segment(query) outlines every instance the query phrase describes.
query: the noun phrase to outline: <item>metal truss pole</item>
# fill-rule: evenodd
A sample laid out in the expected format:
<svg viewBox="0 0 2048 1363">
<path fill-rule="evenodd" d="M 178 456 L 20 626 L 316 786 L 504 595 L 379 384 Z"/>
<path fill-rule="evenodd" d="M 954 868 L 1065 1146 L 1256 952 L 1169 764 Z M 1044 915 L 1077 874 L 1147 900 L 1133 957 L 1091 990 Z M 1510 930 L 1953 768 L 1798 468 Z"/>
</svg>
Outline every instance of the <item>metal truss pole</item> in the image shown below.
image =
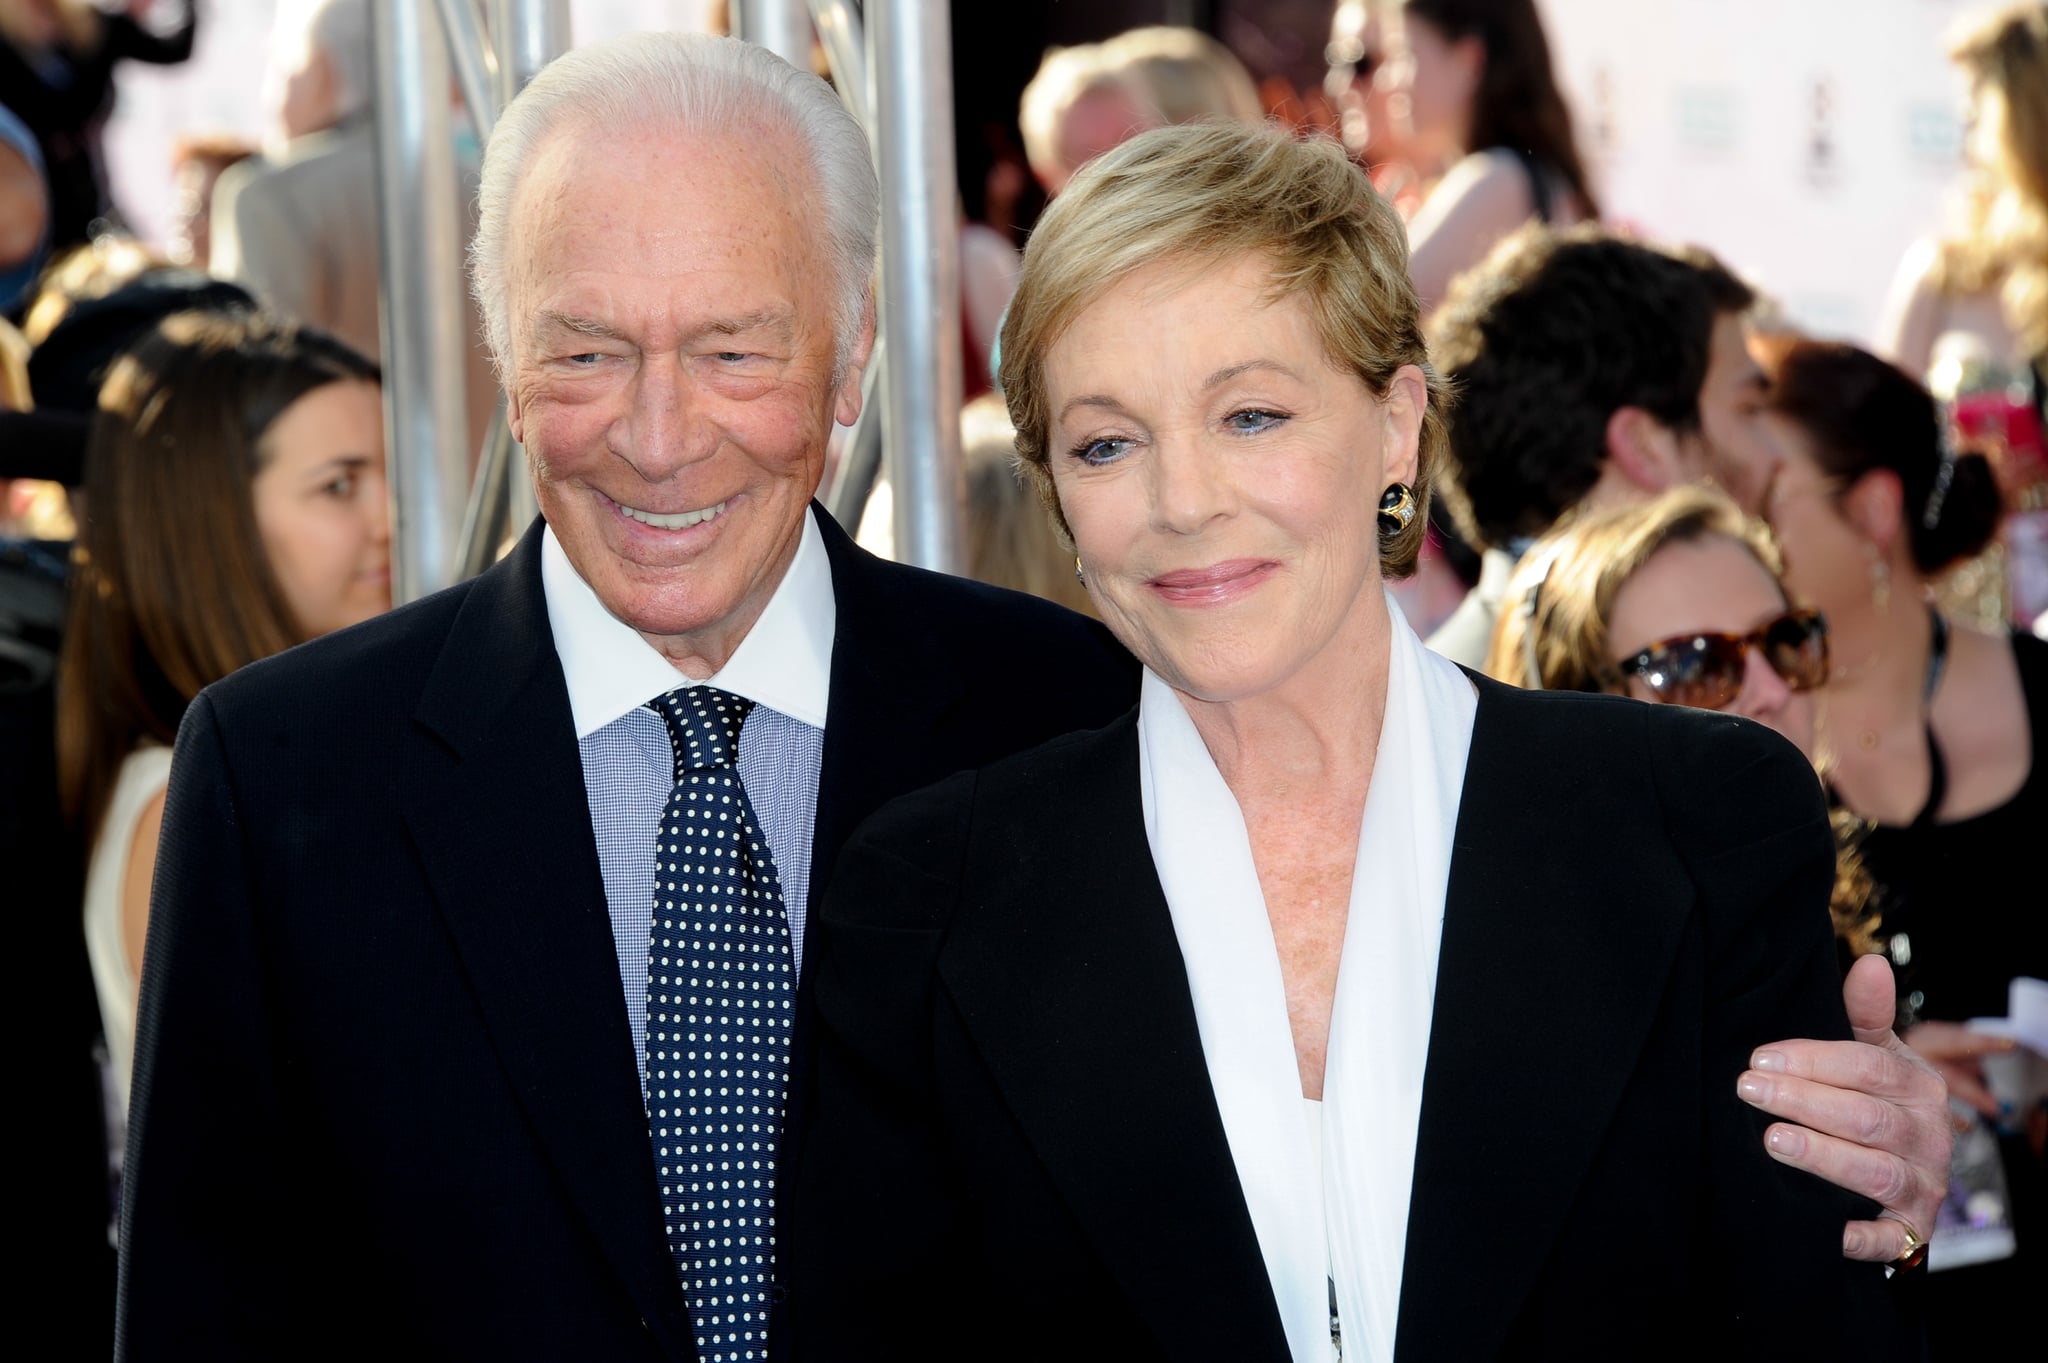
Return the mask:
<svg viewBox="0 0 2048 1363">
<path fill-rule="evenodd" d="M 889 359 L 883 390 L 886 456 L 892 486 L 896 558 L 939 571 L 959 572 L 964 562 L 964 486 L 959 420 L 963 399 L 962 323 L 958 260 L 959 228 L 954 154 L 949 13 L 946 5 L 911 0 L 870 0 L 867 13 L 868 99 L 883 191 L 881 321 Z"/>
<path fill-rule="evenodd" d="M 489 29 L 495 56 L 494 82 L 498 108 L 502 110 L 547 63 L 570 48 L 572 38 L 567 0 L 488 0 Z M 503 446 L 498 455 L 510 464 L 510 475 L 505 480 L 508 526 L 519 533 L 539 514 L 533 486 L 522 451 L 503 424 L 502 401 L 499 420 L 494 425 L 494 440 Z"/>
<path fill-rule="evenodd" d="M 831 514 L 851 532 L 857 531 L 866 505 L 879 476 L 882 460 L 882 427 L 880 395 L 888 364 L 886 343 L 878 338 L 863 380 L 863 410 L 842 441 L 840 454 L 822 498 Z M 812 21 L 827 56 L 828 68 L 836 90 L 851 114 L 867 132 L 873 150 L 873 121 L 868 103 L 868 84 L 865 42 L 860 16 L 849 0 L 808 0 Z"/>
<path fill-rule="evenodd" d="M 736 7 L 739 24 L 736 36 L 773 52 L 801 70 L 811 70 L 812 28 L 806 0 L 742 0 Z"/>
<path fill-rule="evenodd" d="M 455 305 L 461 280 L 461 229 L 448 93 L 450 76 L 442 29 L 423 0 L 383 0 L 373 6 L 381 260 L 383 293 L 382 338 L 389 479 L 393 501 L 393 602 L 412 601 L 454 581 L 469 471 L 464 372 L 466 312 Z"/>
</svg>

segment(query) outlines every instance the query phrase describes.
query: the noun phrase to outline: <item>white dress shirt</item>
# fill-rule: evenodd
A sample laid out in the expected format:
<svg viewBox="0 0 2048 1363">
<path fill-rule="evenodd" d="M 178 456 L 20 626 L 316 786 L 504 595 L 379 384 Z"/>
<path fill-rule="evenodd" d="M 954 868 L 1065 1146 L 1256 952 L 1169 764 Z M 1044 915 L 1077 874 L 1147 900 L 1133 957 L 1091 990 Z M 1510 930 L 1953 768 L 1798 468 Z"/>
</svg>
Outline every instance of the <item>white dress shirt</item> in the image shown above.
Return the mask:
<svg viewBox="0 0 2048 1363">
<path fill-rule="evenodd" d="M 646 703 L 680 686 L 709 685 L 755 702 L 741 732 L 737 769 L 777 865 L 798 970 L 802 960 L 818 788 L 836 623 L 836 604 L 825 546 L 812 516 L 806 515 L 797 551 L 761 615 L 722 670 L 707 679 L 686 677 L 630 626 L 611 614 L 572 565 L 550 526 L 543 534 L 541 574 L 549 621 L 566 682 L 637 1061 L 645 1082 L 647 957 L 653 900 L 656 828 L 674 783 L 673 755 L 665 721 Z"/>
</svg>

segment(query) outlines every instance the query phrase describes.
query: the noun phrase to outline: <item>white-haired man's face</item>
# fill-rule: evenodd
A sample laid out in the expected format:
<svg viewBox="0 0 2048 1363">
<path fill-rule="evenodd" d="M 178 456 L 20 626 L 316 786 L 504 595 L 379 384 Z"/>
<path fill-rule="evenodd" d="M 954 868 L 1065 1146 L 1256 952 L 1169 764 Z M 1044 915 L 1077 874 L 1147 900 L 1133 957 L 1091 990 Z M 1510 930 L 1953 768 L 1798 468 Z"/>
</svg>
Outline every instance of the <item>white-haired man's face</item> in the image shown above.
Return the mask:
<svg viewBox="0 0 2048 1363">
<path fill-rule="evenodd" d="M 722 667 L 766 605 L 795 552 L 807 506 L 822 476 L 832 425 L 858 415 L 867 333 L 842 373 L 835 373 L 835 283 L 822 221 L 798 147 L 780 136 L 650 134 L 557 135 L 535 155 L 513 201 L 506 289 L 512 333 L 507 384 L 511 425 L 532 460 L 539 505 L 570 559 L 607 608 L 691 675 L 701 678 Z"/>
</svg>

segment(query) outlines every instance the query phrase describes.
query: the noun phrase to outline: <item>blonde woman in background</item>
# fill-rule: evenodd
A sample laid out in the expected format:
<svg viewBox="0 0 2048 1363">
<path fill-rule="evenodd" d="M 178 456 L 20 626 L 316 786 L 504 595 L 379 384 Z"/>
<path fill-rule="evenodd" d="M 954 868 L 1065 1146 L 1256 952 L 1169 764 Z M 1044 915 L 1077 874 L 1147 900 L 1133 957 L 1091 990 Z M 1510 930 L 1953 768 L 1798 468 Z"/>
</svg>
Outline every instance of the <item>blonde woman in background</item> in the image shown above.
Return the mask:
<svg viewBox="0 0 2048 1363">
<path fill-rule="evenodd" d="M 1974 16 L 1952 40 L 1948 55 L 1970 80 L 1970 129 L 1967 148 L 1974 175 L 1965 229 L 1954 238 L 1921 240 L 1905 256 L 1878 348 L 1911 375 L 1923 378 L 1947 356 L 2016 370 L 2048 350 L 2048 5 L 2030 0 Z"/>
<path fill-rule="evenodd" d="M 1266 115 L 1256 84 L 1242 62 L 1220 41 L 1195 29 L 1164 24 L 1128 30 L 1100 45 L 1105 64 L 1128 73 L 1147 96 L 1160 124 L 1177 124 L 1209 119 L 1236 119 L 1256 122 Z"/>
<path fill-rule="evenodd" d="M 1002 397 L 992 393 L 969 403 L 962 415 L 962 439 L 967 488 L 968 575 L 982 582 L 1027 592 L 1089 615 L 1096 613 L 1074 569 L 1075 557 L 1061 539 L 1043 505 L 1020 477 L 1016 464 L 1015 431 Z"/>
</svg>

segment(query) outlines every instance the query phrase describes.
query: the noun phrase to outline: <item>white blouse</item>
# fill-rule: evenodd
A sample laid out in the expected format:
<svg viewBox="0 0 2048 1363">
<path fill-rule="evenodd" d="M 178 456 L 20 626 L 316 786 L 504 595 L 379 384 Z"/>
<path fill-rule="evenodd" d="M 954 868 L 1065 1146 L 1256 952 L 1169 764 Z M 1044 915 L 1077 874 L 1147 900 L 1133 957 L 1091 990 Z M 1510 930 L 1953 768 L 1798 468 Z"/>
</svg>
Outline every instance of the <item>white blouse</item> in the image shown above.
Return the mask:
<svg viewBox="0 0 2048 1363">
<path fill-rule="evenodd" d="M 139 963 L 129 961 L 123 926 L 122 897 L 133 840 L 144 810 L 168 787 L 172 749 L 149 743 L 128 755 L 121 767 L 89 859 L 83 909 L 85 934 L 105 1040 L 122 1115 L 128 1110 L 132 1073 Z"/>
<path fill-rule="evenodd" d="M 1415 1145 L 1451 849 L 1477 705 L 1473 684 L 1456 665 L 1424 649 L 1389 598 L 1390 654 L 1386 710 L 1361 829 L 1327 1053 L 1320 1130 L 1312 1133 L 1302 1095 L 1278 955 L 1240 810 L 1177 694 L 1149 669 L 1143 679 L 1139 719 L 1141 789 L 1148 840 L 1183 954 L 1204 1054 L 1232 1154 L 1295 1363 L 1330 1360 L 1329 1291 L 1334 1280 L 1348 1361 L 1392 1359 Z"/>
</svg>

